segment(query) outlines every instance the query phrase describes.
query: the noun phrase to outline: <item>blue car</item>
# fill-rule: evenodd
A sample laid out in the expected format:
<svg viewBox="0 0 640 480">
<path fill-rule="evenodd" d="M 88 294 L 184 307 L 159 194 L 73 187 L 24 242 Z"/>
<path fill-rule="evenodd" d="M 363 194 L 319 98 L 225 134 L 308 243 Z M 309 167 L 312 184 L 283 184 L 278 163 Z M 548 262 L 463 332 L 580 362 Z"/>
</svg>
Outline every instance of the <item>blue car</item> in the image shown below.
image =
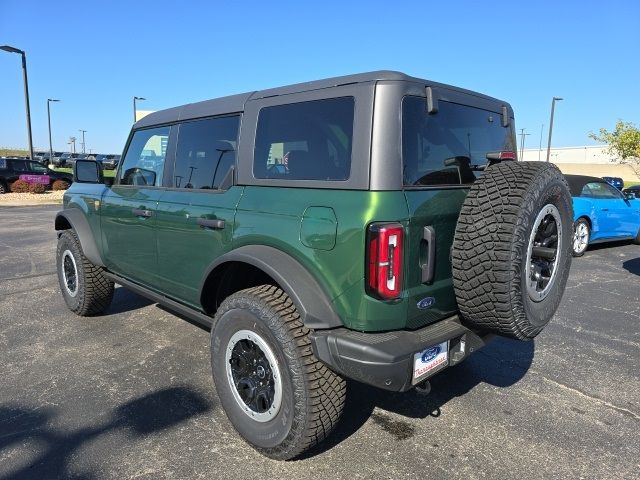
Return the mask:
<svg viewBox="0 0 640 480">
<path fill-rule="evenodd" d="M 601 178 L 577 175 L 566 175 L 573 200 L 574 220 L 573 256 L 582 256 L 590 244 L 609 241 L 633 239 L 635 244 L 640 244 L 640 200 L 631 194 L 624 194 Z"/>
</svg>

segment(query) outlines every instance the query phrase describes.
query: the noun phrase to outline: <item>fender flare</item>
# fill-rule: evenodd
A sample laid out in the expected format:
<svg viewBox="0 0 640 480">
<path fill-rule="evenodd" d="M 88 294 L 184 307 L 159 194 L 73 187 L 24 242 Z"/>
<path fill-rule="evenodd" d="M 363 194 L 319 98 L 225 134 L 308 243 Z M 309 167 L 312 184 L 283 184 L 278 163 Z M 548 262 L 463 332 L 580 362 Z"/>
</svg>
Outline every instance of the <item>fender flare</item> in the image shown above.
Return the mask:
<svg viewBox="0 0 640 480">
<path fill-rule="evenodd" d="M 74 230 L 80 242 L 81 248 L 86 258 L 96 266 L 104 267 L 105 266 L 94 238 L 93 232 L 83 211 L 77 208 L 73 208 L 60 211 L 56 214 L 55 221 L 55 230 L 58 231 L 66 230 L 70 228 Z"/>
<path fill-rule="evenodd" d="M 329 299 L 322 288 L 305 267 L 289 255 L 275 248 L 262 245 L 248 245 L 231 251 L 221 256 L 209 266 L 202 278 L 200 295 L 203 296 L 203 288 L 211 273 L 224 264 L 230 262 L 240 262 L 249 264 L 263 271 L 276 281 L 292 300 L 298 311 L 305 326 L 312 329 L 327 329 L 345 326 L 342 321 L 335 312 Z"/>
</svg>

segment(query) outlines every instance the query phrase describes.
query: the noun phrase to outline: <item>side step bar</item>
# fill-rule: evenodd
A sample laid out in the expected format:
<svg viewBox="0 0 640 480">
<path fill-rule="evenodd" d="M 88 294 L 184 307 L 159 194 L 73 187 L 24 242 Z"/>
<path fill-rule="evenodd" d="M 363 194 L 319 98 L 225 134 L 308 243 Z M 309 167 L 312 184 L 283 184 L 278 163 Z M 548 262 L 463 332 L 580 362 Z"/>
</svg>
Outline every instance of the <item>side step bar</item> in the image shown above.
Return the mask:
<svg viewBox="0 0 640 480">
<path fill-rule="evenodd" d="M 142 286 L 130 281 L 110 272 L 103 271 L 103 274 L 108 278 L 118 284 L 169 309 L 176 313 L 188 318 L 193 321 L 205 327 L 210 328 L 212 324 L 212 318 L 203 313 L 195 310 L 163 295 L 157 293 Z"/>
</svg>

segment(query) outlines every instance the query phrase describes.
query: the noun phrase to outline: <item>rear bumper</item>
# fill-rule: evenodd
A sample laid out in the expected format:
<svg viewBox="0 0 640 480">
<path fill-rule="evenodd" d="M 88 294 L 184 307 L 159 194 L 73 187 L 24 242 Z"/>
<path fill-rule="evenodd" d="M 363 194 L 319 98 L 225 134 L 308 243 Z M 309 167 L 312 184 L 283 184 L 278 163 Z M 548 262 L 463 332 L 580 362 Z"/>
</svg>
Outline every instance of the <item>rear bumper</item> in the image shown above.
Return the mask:
<svg viewBox="0 0 640 480">
<path fill-rule="evenodd" d="M 467 328 L 460 323 L 458 316 L 454 316 L 414 331 L 396 331 L 381 333 L 363 333 L 343 328 L 315 331 L 310 336 L 315 356 L 335 371 L 345 376 L 361 382 L 392 391 L 406 391 L 412 387 L 413 360 L 414 354 L 442 342 L 449 341 L 449 357 L 447 366 L 453 366 L 486 344 L 493 335 L 480 335 Z"/>
</svg>

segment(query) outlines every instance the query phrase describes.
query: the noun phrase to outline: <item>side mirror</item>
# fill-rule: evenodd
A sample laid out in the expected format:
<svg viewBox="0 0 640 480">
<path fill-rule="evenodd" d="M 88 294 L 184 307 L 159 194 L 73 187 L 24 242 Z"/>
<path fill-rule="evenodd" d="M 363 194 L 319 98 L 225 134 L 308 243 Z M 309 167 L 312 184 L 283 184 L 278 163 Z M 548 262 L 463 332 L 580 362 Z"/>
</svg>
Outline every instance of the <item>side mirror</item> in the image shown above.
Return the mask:
<svg viewBox="0 0 640 480">
<path fill-rule="evenodd" d="M 74 165 L 73 173 L 74 178 L 73 181 L 80 183 L 103 183 L 102 172 L 99 164 L 94 160 L 77 160 Z"/>
</svg>

